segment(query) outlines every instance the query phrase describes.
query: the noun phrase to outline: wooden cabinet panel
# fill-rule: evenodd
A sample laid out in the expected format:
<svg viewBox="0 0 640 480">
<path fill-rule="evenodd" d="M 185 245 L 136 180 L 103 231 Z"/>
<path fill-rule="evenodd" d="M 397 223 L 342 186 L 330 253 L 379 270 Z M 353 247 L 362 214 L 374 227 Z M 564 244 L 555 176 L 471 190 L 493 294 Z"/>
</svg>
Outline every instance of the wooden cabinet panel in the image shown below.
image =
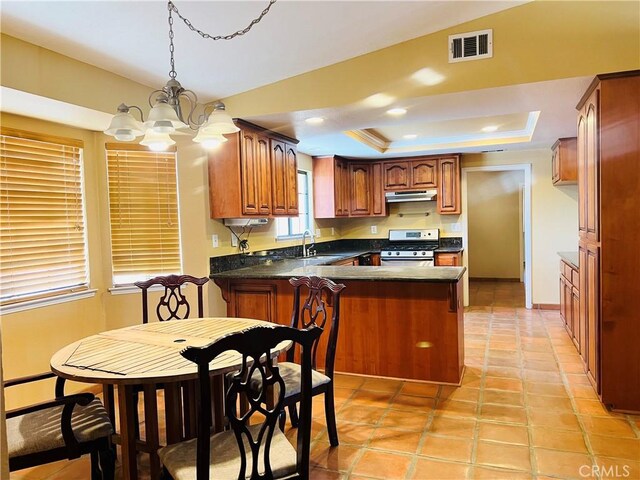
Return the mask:
<svg viewBox="0 0 640 480">
<path fill-rule="evenodd" d="M 267 321 L 277 323 L 277 314 L 276 301 L 277 287 L 273 284 L 249 284 L 240 282 L 229 284 L 229 301 L 227 307 L 227 314 L 231 317 L 249 318 Z"/>
<path fill-rule="evenodd" d="M 587 375 L 599 394 L 599 337 L 600 333 L 599 324 L 599 247 L 588 246 L 586 252 L 586 295 L 583 300 L 586 306 L 587 342 Z"/>
<path fill-rule="evenodd" d="M 287 184 L 288 180 L 287 175 L 288 174 L 285 144 L 282 142 L 271 140 L 271 164 L 272 176 L 271 174 L 272 211 L 273 215 L 286 215 L 288 212 L 287 205 Z"/>
<path fill-rule="evenodd" d="M 462 253 L 435 253 L 435 266 L 460 266 L 462 263 Z"/>
<path fill-rule="evenodd" d="M 571 292 L 571 311 L 573 330 L 573 341 L 577 348 L 578 352 L 582 355 L 582 346 L 583 334 L 581 324 L 579 320 L 579 293 L 578 289 L 574 286 Z"/>
<path fill-rule="evenodd" d="M 592 241 L 599 241 L 599 211 L 600 207 L 599 200 L 599 167 L 598 122 L 598 109 L 599 91 L 597 88 L 591 96 L 584 107 L 585 115 L 585 169 L 586 181 L 585 185 L 586 189 L 585 193 L 586 197 L 586 230 L 587 238 Z"/>
<path fill-rule="evenodd" d="M 298 174 L 297 150 L 296 146 L 285 143 L 286 154 L 285 157 L 286 181 L 286 207 L 287 215 L 297 215 L 299 211 L 298 184 Z"/>
<path fill-rule="evenodd" d="M 356 258 L 350 258 L 337 261 L 331 264 L 331 265 L 336 266 L 358 266 L 359 264 L 357 256 Z"/>
<path fill-rule="evenodd" d="M 384 189 L 392 191 L 410 188 L 410 171 L 409 162 L 396 162 L 392 163 L 384 163 Z"/>
<path fill-rule="evenodd" d="M 578 115 L 577 128 L 578 133 L 577 142 L 577 158 L 578 180 L 578 191 L 579 203 L 578 201 L 579 233 L 580 236 L 586 236 L 586 210 L 587 206 L 586 197 L 588 189 L 587 187 L 586 160 L 586 119 L 584 113 L 584 109 L 581 109 Z"/>
<path fill-rule="evenodd" d="M 434 159 L 429 160 L 416 160 L 411 162 L 411 188 L 436 188 L 438 183 L 437 178 L 437 168 L 438 162 Z"/>
<path fill-rule="evenodd" d="M 552 148 L 552 180 L 554 185 L 576 184 L 578 179 L 577 170 L 577 155 L 576 153 L 577 141 L 576 137 L 570 138 L 562 138 L 556 141 Z"/>
<path fill-rule="evenodd" d="M 384 194 L 382 167 L 382 163 L 378 163 L 371 164 L 371 180 L 372 198 L 371 213 L 375 216 L 382 216 L 386 215 L 386 204 Z"/>
<path fill-rule="evenodd" d="M 257 157 L 256 135 L 252 132 L 245 131 L 241 131 L 241 165 L 242 187 L 242 213 L 246 215 L 255 215 L 259 213 L 259 209 L 258 205 L 259 201 L 258 186 L 257 176 L 259 171 L 259 164 Z"/>
<path fill-rule="evenodd" d="M 336 163 L 338 183 L 338 189 L 339 199 L 337 203 L 336 216 L 348 216 L 350 208 L 350 189 L 349 170 L 347 162 L 341 160 Z"/>
<path fill-rule="evenodd" d="M 314 218 L 328 218 L 345 217 L 349 215 L 349 174 L 347 164 L 343 159 L 333 156 L 313 157 L 313 174 Z"/>
<path fill-rule="evenodd" d="M 437 209 L 440 214 L 461 214 L 460 170 L 459 156 L 439 158 L 438 167 L 438 182 Z"/>
<path fill-rule="evenodd" d="M 360 163 L 349 163 L 350 191 L 350 210 L 349 212 L 351 216 L 367 216 L 371 215 L 371 165 Z"/>
<path fill-rule="evenodd" d="M 271 212 L 271 163 L 269 138 L 259 135 L 256 137 L 256 148 L 257 176 L 256 180 L 258 193 L 258 213 L 261 215 L 269 215 Z"/>
</svg>

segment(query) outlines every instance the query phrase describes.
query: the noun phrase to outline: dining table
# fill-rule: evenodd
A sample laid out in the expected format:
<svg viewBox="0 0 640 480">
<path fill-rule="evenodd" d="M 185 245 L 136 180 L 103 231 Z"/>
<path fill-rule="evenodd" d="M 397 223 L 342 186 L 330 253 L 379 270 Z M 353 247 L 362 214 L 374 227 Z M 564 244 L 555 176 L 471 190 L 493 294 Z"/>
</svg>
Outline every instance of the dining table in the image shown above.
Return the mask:
<svg viewBox="0 0 640 480">
<path fill-rule="evenodd" d="M 59 350 L 51 357 L 51 370 L 59 376 L 72 381 L 113 386 L 117 391 L 119 431 L 115 437 L 121 448 L 122 479 L 132 480 L 137 478 L 137 451 L 149 453 L 151 478 L 159 478 L 160 466 L 157 451 L 160 447 L 156 385 L 163 384 L 165 398 L 166 432 L 167 444 L 176 443 L 184 438 L 182 427 L 183 409 L 179 386 L 197 380 L 197 366 L 179 353 L 188 346 L 205 346 L 226 335 L 260 325 L 274 325 L 268 322 L 253 319 L 225 317 L 212 317 L 147 323 L 103 332 L 79 340 Z M 220 392 L 223 392 L 223 376 L 229 372 L 236 371 L 241 367 L 242 357 L 238 352 L 227 352 L 210 363 L 210 371 Z M 141 387 L 144 395 L 144 442 L 137 438 L 135 421 L 137 417 L 136 389 Z M 219 430 L 223 420 L 223 404 L 219 395 L 213 406 L 213 423 Z M 274 358 L 291 346 L 289 342 L 283 342 L 270 352 Z M 109 411 L 110 415 L 114 418 L 115 412 Z M 105 400 L 105 406 L 113 403 Z"/>
</svg>

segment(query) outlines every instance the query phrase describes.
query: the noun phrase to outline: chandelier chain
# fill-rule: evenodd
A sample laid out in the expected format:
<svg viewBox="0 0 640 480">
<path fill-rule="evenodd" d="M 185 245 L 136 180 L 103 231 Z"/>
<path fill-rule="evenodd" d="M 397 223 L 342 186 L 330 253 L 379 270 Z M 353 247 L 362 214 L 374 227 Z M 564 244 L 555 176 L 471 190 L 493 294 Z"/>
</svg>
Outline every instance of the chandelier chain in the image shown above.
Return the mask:
<svg viewBox="0 0 640 480">
<path fill-rule="evenodd" d="M 251 21 L 248 26 L 231 34 L 225 35 L 217 35 L 213 36 L 196 28 L 188 19 L 181 15 L 176 6 L 170 1 L 168 2 L 170 14 L 171 17 L 171 11 L 175 12 L 178 17 L 185 23 L 189 29 L 199 34 L 202 38 L 214 40 L 214 41 L 221 40 L 231 40 L 239 36 L 246 35 L 253 27 L 255 25 L 261 21 L 263 17 L 267 15 L 271 7 L 278 0 L 269 0 L 269 3 L 260 14 L 260 15 Z"/>
<path fill-rule="evenodd" d="M 173 6 L 172 2 L 168 2 L 169 18 L 168 16 L 169 30 L 169 34 L 170 46 L 169 44 L 170 58 L 171 69 L 169 75 L 171 79 L 176 79 L 177 73 L 175 69 L 174 52 L 175 49 L 173 39 L 174 39 L 173 24 L 174 23 L 172 15 L 172 6 Z"/>
</svg>

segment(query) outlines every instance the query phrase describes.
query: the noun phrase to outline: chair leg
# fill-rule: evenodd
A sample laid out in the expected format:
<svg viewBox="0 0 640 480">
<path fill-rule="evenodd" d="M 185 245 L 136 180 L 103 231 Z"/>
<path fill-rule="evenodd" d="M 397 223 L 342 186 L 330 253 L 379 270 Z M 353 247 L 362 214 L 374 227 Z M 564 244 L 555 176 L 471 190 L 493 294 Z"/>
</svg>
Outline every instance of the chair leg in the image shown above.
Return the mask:
<svg viewBox="0 0 640 480">
<path fill-rule="evenodd" d="M 99 462 L 99 455 L 97 451 L 90 452 L 91 466 L 91 480 L 101 480 L 102 476 L 100 469 Z"/>
<path fill-rule="evenodd" d="M 291 423 L 291 424 L 293 428 L 297 428 L 298 426 L 298 420 L 297 405 L 293 404 L 288 406 L 289 416 Z"/>
<path fill-rule="evenodd" d="M 278 420 L 280 429 L 283 433 L 285 431 L 286 417 L 286 412 L 285 408 L 282 408 L 282 410 L 280 412 Z"/>
<path fill-rule="evenodd" d="M 102 480 L 114 480 L 115 476 L 115 463 L 116 459 L 114 454 L 112 448 L 109 447 L 102 450 L 98 453 L 99 457 L 100 468 L 102 472 Z"/>
<path fill-rule="evenodd" d="M 335 447 L 339 445 L 336 422 L 335 412 L 334 393 L 332 385 L 324 392 L 325 408 L 325 412 L 328 434 L 331 446 Z"/>
</svg>

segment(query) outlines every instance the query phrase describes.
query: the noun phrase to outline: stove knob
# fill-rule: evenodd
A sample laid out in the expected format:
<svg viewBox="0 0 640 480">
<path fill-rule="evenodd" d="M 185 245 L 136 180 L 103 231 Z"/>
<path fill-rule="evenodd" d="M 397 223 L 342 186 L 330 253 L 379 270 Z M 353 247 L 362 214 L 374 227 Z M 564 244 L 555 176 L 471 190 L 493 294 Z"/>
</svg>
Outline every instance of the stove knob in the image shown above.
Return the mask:
<svg viewBox="0 0 640 480">
<path fill-rule="evenodd" d="M 392 255 L 392 252 L 387 252 L 388 257 L 389 256 Z"/>
<path fill-rule="evenodd" d="M 424 250 L 422 253 L 423 256 L 427 254 L 426 253 Z"/>
<path fill-rule="evenodd" d="M 401 254 L 399 253 L 401 252 L 397 251 L 394 253 L 398 256 Z"/>
<path fill-rule="evenodd" d="M 417 252 L 413 252 L 413 255 L 416 256 L 417 254 Z"/>
</svg>

